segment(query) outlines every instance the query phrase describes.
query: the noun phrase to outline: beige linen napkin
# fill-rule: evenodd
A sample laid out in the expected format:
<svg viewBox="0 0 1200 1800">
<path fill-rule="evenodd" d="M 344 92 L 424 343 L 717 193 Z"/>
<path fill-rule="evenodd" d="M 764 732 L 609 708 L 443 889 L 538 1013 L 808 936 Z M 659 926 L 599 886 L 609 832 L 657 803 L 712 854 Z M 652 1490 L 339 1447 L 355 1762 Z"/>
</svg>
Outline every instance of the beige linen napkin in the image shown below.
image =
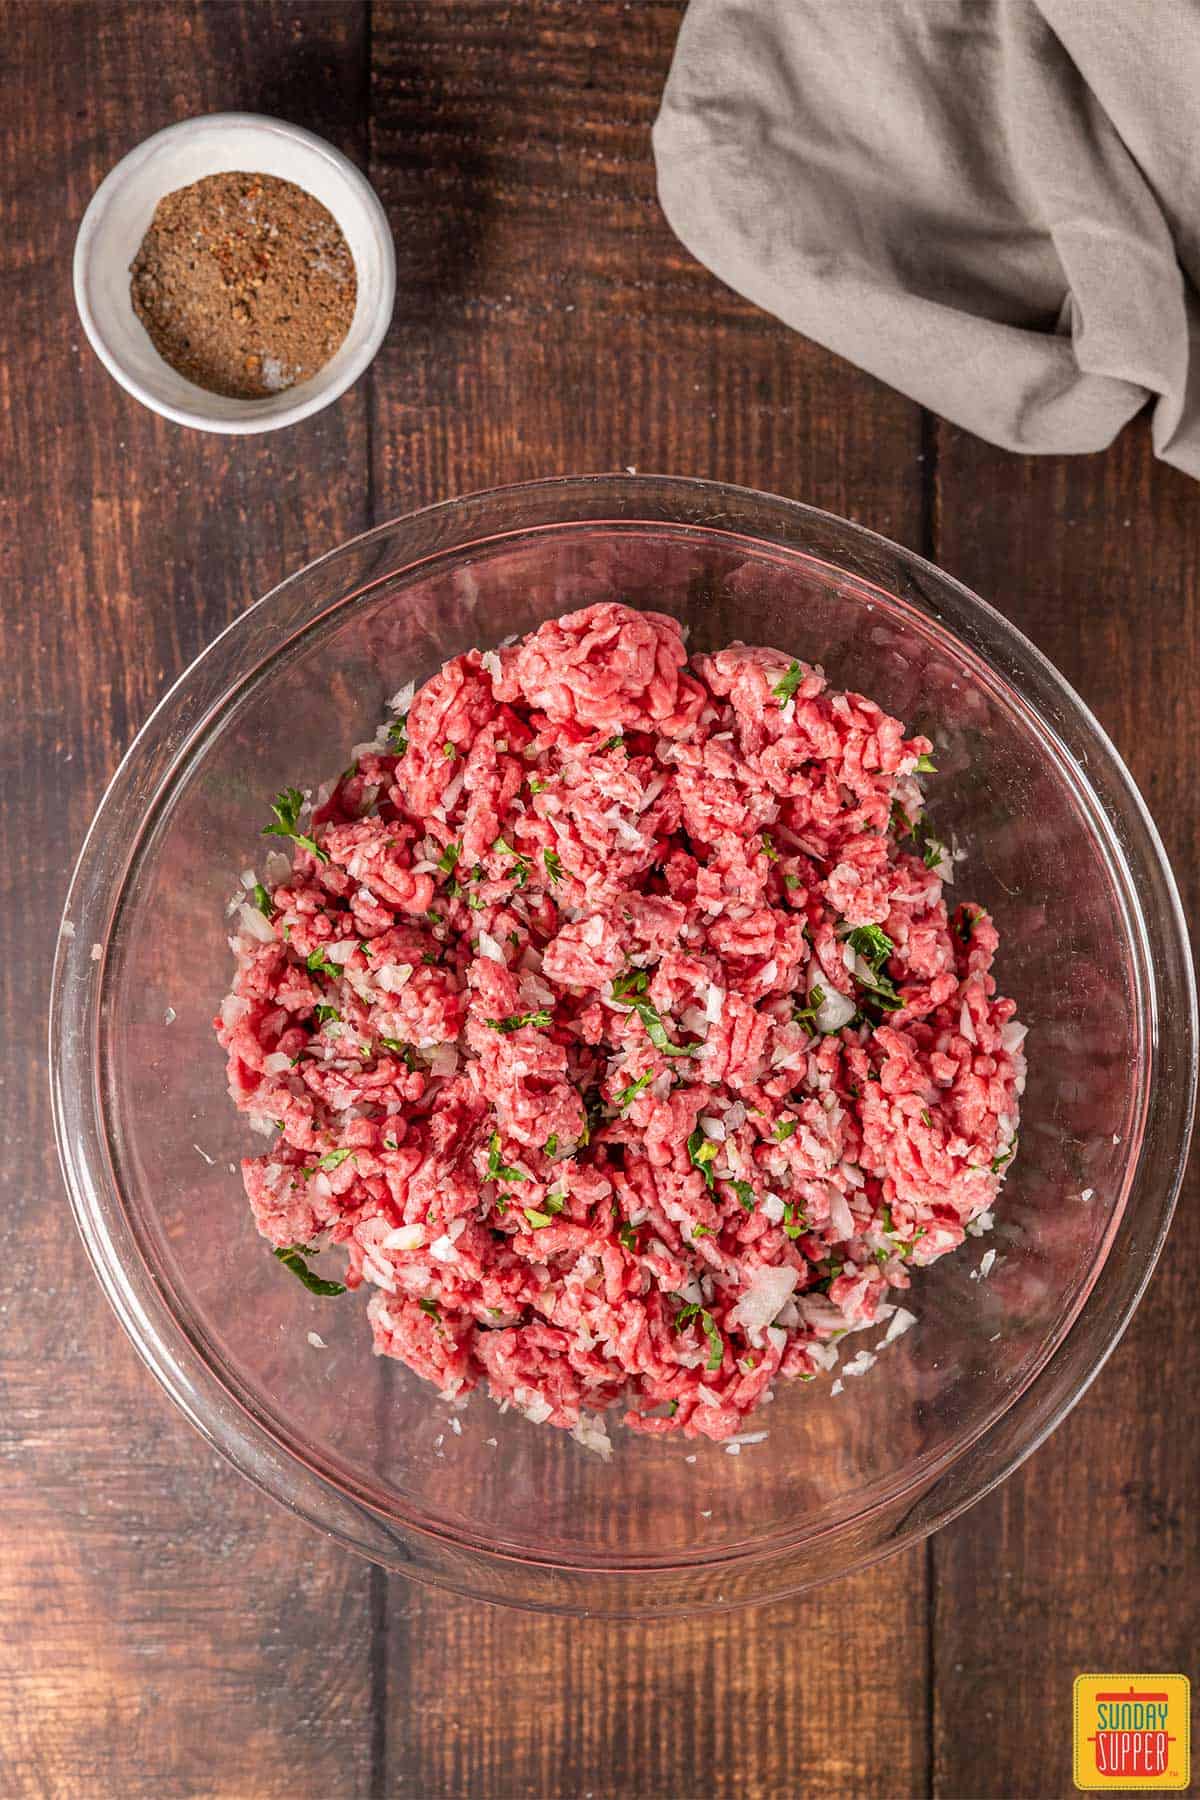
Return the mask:
<svg viewBox="0 0 1200 1800">
<path fill-rule="evenodd" d="M 689 250 L 735 290 L 940 414 L 1000 445 L 1023 452 L 1098 450 L 1149 400 L 1157 454 L 1200 476 L 1200 0 L 690 0 L 654 133 L 660 197 L 670 224 Z"/>
</svg>

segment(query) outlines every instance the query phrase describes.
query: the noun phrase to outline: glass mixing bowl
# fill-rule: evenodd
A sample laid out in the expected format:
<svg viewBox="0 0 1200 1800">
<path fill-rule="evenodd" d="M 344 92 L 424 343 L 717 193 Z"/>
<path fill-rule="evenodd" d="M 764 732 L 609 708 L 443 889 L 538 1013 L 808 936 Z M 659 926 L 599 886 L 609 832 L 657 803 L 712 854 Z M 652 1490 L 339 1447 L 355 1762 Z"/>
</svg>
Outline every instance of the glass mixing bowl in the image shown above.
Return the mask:
<svg viewBox="0 0 1200 1800">
<path fill-rule="evenodd" d="M 1040 1443 L 1093 1378 L 1126 1325 L 1163 1244 L 1186 1154 L 1197 1074 L 1194 981 L 1176 890 L 1159 839 L 1126 771 L 1096 721 L 1040 654 L 991 608 L 922 559 L 859 527 L 779 498 L 690 480 L 599 477 L 538 482 L 435 506 L 366 534 L 287 580 L 227 629 L 183 676 L 138 736 L 105 796 L 74 873 L 53 979 L 52 1056 L 56 1133 L 76 1218 L 104 1289 L 145 1362 L 193 1424 L 242 1472 L 285 1505 L 385 1567 L 482 1598 L 569 1611 L 692 1610 L 796 1592 L 908 1545 L 978 1499 Z M 782 1383 L 761 1422 L 770 1435 L 733 1457 L 707 1442 L 654 1441 L 617 1430 L 610 1464 L 476 1394 L 458 1415 L 399 1363 L 373 1357 L 362 1300 L 313 1298 L 273 1259 L 253 1228 L 234 1163 L 259 1144 L 230 1105 L 210 1022 L 231 976 L 225 903 L 246 865 L 261 865 L 269 800 L 281 786 L 324 780 L 386 713 L 386 696 L 472 646 L 486 647 L 565 611 L 611 597 L 670 612 L 690 625 L 693 649 L 745 638 L 823 664 L 833 683 L 862 690 L 937 743 L 933 817 L 968 853 L 958 887 L 992 909 L 1002 934 L 999 977 L 1030 1029 L 1020 1148 L 992 1234 L 917 1275 L 908 1302 L 920 1321 L 859 1380 Z"/>
</svg>

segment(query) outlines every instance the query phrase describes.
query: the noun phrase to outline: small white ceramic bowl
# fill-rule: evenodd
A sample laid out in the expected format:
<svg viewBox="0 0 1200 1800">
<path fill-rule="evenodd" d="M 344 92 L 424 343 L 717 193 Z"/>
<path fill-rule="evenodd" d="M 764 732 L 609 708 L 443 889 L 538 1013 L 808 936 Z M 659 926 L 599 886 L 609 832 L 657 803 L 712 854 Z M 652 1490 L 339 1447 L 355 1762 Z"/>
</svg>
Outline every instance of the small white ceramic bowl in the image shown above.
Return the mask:
<svg viewBox="0 0 1200 1800">
<path fill-rule="evenodd" d="M 74 291 L 79 314 L 91 345 L 114 378 L 144 405 L 182 425 L 225 434 L 248 434 L 277 429 L 313 414 L 341 395 L 371 363 L 390 324 L 395 292 L 395 250 L 383 208 L 365 177 L 335 147 L 300 127 L 269 117 L 244 113 L 220 113 L 178 122 L 142 142 L 109 173 L 94 195 L 81 222 L 74 253 Z M 318 199 L 337 220 L 355 262 L 358 299 L 351 327 L 341 347 L 316 375 L 278 394 L 250 401 L 216 395 L 179 375 L 158 353 L 132 307 L 129 270 L 161 198 L 208 175 L 236 171 L 262 173 L 291 181 Z"/>
</svg>

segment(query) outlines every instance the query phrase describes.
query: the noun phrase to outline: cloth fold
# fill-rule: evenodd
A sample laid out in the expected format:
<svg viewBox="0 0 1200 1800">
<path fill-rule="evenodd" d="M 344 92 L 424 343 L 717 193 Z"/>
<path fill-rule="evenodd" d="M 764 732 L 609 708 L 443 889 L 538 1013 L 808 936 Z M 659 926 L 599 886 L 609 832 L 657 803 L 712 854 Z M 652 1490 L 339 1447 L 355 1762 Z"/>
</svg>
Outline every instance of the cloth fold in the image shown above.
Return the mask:
<svg viewBox="0 0 1200 1800">
<path fill-rule="evenodd" d="M 1001 446 L 1026 453 L 1100 450 L 1149 401 L 1156 454 L 1200 476 L 1200 6 L 1197 0 L 690 0 L 653 135 L 660 199 L 672 228 L 690 251 L 736 291 L 936 412 Z"/>
</svg>

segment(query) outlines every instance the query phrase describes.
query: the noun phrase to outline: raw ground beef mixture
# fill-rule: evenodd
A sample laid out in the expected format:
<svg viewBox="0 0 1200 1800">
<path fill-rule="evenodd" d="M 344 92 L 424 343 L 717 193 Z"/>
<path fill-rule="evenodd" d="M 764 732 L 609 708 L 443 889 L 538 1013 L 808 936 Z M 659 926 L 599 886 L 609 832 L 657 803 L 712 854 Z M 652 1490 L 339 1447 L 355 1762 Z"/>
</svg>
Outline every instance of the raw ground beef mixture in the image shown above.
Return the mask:
<svg viewBox="0 0 1200 1800">
<path fill-rule="evenodd" d="M 341 1294 L 330 1246 L 347 1252 L 346 1289 L 367 1284 L 376 1351 L 401 1359 L 449 1398 L 483 1382 L 492 1396 L 607 1453 L 606 1412 L 644 1433 L 733 1438 L 782 1376 L 809 1379 L 834 1364 L 847 1331 L 912 1318 L 887 1298 L 987 1217 L 1015 1149 L 1024 1033 L 990 974 L 998 933 L 981 907 L 945 902 L 954 859 L 928 826 L 920 781 L 933 747 L 858 694 L 831 691 L 819 669 L 744 643 L 689 659 L 679 624 L 665 616 L 604 603 L 546 624 L 519 645 L 455 658 L 416 694 L 311 807 L 295 789 L 278 796 L 269 830 L 292 844 L 269 855 L 264 884 L 247 870 L 237 911 L 235 982 L 216 1022 L 235 1103 L 273 1143 L 241 1166 L 256 1222 L 278 1256 L 316 1292 Z"/>
</svg>

